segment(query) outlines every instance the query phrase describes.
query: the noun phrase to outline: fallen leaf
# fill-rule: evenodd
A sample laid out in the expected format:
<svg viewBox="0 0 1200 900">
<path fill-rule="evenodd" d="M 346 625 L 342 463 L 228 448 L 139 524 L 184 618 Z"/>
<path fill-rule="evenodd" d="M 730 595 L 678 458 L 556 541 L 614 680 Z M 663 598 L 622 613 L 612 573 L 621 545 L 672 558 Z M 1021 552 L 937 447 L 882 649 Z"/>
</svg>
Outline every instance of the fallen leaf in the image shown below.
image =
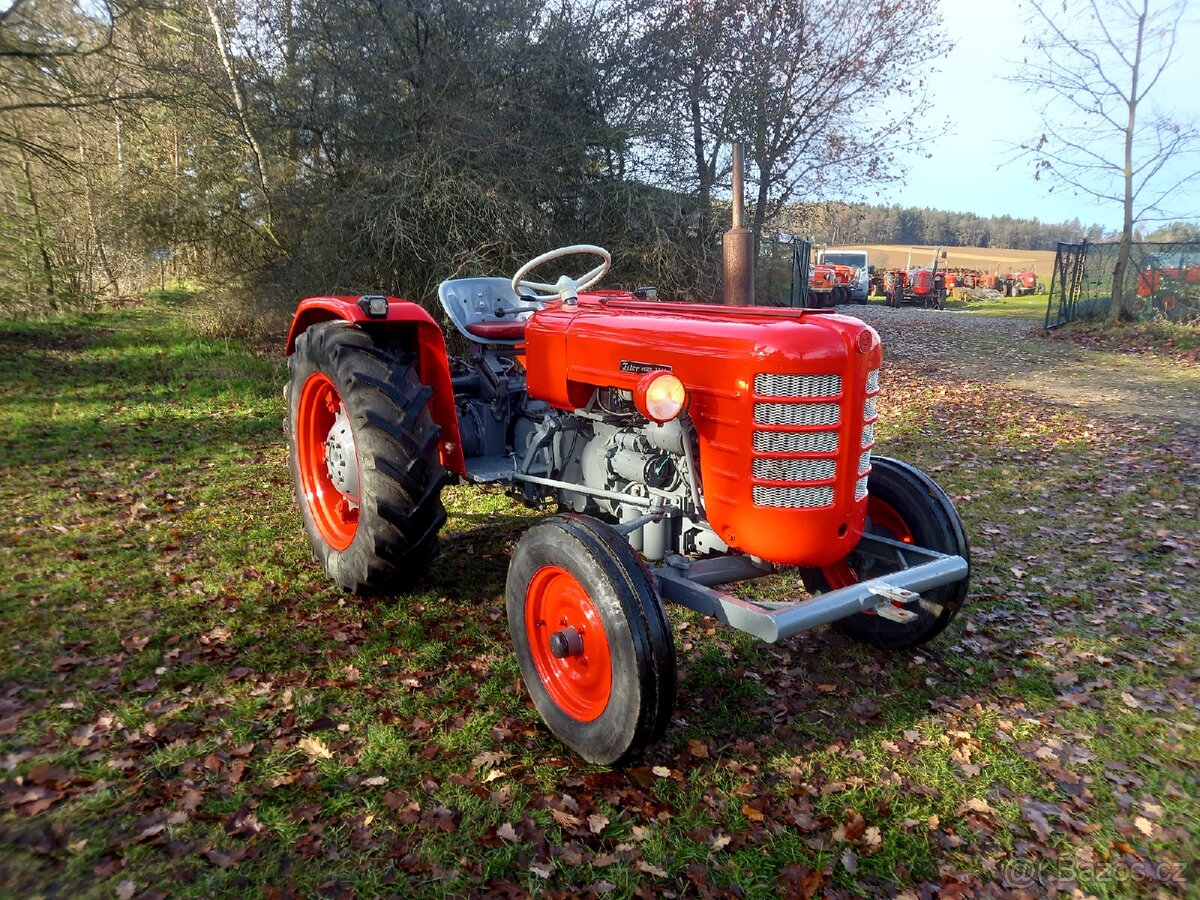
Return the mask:
<svg viewBox="0 0 1200 900">
<path fill-rule="evenodd" d="M 857 874 L 858 870 L 858 860 L 856 855 L 851 848 L 847 847 L 841 855 L 841 862 L 846 871 L 853 875 Z"/>
<path fill-rule="evenodd" d="M 578 827 L 583 823 L 580 818 L 562 810 L 551 807 L 549 810 L 551 817 L 560 825 L 572 828 Z"/>
<path fill-rule="evenodd" d="M 743 804 L 741 808 L 744 815 L 753 822 L 761 822 L 766 818 L 763 812 L 747 804 Z"/>
<path fill-rule="evenodd" d="M 298 749 L 312 760 L 323 759 L 333 759 L 333 754 L 319 737 L 311 736 L 307 736 L 299 740 L 296 745 Z"/>
<path fill-rule="evenodd" d="M 640 860 L 637 864 L 637 868 L 643 872 L 653 875 L 660 878 L 664 878 L 668 877 L 667 871 L 645 860 Z"/>
</svg>

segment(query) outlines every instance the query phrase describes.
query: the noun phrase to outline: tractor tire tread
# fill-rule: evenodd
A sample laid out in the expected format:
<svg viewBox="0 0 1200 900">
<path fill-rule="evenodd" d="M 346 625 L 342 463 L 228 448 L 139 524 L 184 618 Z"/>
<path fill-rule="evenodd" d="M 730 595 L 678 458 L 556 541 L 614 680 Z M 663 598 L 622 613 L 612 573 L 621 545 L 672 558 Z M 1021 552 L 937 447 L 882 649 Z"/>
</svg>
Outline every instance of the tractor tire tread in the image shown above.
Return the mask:
<svg viewBox="0 0 1200 900">
<path fill-rule="evenodd" d="M 564 743 L 589 762 L 613 766 L 625 765 L 666 732 L 672 715 L 676 689 L 676 660 L 670 625 L 647 565 L 612 528 L 597 520 L 567 512 L 541 521 L 527 531 L 514 553 L 506 588 L 509 625 L 526 685 L 543 721 Z M 594 721 L 580 722 L 563 713 L 546 691 L 530 661 L 524 619 L 525 592 L 536 569 L 545 564 L 564 565 L 590 593 L 597 588 L 605 595 L 593 595 L 593 602 L 615 615 L 611 602 L 620 608 L 618 617 L 604 622 L 613 659 L 626 659 L 628 669 L 614 663 L 612 696 L 603 713 Z M 628 639 L 629 657 L 620 649 Z"/>
<path fill-rule="evenodd" d="M 359 464 L 360 496 L 359 523 L 352 544 L 340 552 L 326 544 L 304 512 L 305 525 L 316 557 L 331 578 L 343 589 L 363 596 L 401 589 L 421 575 L 439 550 L 438 534 L 447 517 L 439 495 L 448 478 L 439 458 L 440 429 L 430 415 L 431 389 L 418 379 L 413 355 L 395 345 L 387 333 L 366 331 L 349 322 L 333 321 L 316 324 L 299 336 L 289 362 L 289 416 L 285 431 L 289 436 L 294 477 L 297 485 L 293 396 L 302 380 L 317 371 L 333 381 L 352 421 Z"/>
<path fill-rule="evenodd" d="M 833 624 L 836 629 L 862 642 L 890 650 L 911 648 L 932 640 L 952 622 L 965 602 L 969 585 L 970 547 L 962 522 L 945 492 L 926 474 L 911 464 L 885 456 L 877 456 L 872 459 L 872 470 L 867 489 L 904 515 L 917 543 L 938 552 L 962 556 L 968 563 L 968 574 L 960 580 L 925 593 L 921 602 L 923 615 L 917 622 L 902 625 L 867 614 L 852 615 Z M 813 594 L 830 589 L 820 569 L 801 569 L 801 576 L 806 588 Z"/>
</svg>

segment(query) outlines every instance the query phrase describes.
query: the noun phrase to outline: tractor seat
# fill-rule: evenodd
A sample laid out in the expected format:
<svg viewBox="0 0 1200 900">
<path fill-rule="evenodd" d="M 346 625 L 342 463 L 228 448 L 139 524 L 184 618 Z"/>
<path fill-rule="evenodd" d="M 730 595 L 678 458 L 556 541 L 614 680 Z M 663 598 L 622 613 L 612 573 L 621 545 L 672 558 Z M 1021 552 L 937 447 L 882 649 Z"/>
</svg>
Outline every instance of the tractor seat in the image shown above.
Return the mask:
<svg viewBox="0 0 1200 900">
<path fill-rule="evenodd" d="M 469 334 L 488 342 L 494 342 L 498 341 L 507 342 L 513 341 L 518 342 L 524 341 L 526 323 L 523 319 L 497 322 L 471 322 L 466 325 L 466 330 Z"/>
<path fill-rule="evenodd" d="M 513 346 L 524 342 L 527 319 L 542 306 L 540 302 L 519 297 L 513 290 L 509 279 L 498 277 L 477 277 L 444 281 L 438 288 L 439 299 L 450 321 L 459 332 L 474 343 Z"/>
</svg>

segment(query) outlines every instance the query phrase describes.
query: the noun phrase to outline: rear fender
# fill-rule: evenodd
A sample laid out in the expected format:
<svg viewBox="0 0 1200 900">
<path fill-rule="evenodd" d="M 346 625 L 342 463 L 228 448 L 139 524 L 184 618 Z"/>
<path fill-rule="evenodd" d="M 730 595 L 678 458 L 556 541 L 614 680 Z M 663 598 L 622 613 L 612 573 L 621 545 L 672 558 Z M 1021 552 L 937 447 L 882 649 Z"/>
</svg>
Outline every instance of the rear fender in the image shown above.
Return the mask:
<svg viewBox="0 0 1200 900">
<path fill-rule="evenodd" d="M 416 303 L 390 297 L 387 318 L 370 318 L 359 305 L 357 297 L 325 296 L 305 299 L 299 304 L 287 337 L 286 354 L 294 353 L 296 338 L 311 326 L 325 321 L 344 320 L 374 331 L 387 332 L 402 340 L 416 354 L 419 379 L 432 390 L 430 408 L 433 419 L 442 429 L 440 452 L 442 465 L 449 471 L 464 477 L 466 472 L 447 354 L 443 333 L 429 313 Z"/>
</svg>

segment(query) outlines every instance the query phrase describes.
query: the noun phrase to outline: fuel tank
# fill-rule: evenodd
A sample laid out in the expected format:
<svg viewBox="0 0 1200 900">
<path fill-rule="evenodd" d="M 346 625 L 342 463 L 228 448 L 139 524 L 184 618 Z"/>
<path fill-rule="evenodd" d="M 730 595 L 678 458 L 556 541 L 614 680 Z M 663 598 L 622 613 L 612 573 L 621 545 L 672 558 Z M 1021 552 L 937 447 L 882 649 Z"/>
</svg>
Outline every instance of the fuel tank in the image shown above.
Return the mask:
<svg viewBox="0 0 1200 900">
<path fill-rule="evenodd" d="M 867 476 L 874 439 L 875 405 L 882 351 L 878 335 L 862 321 L 822 311 L 642 302 L 625 293 L 584 294 L 575 306 L 556 304 L 534 314 L 525 330 L 527 385 L 530 395 L 567 411 L 586 406 L 598 386 L 632 390 L 645 372 L 665 368 L 681 379 L 689 395 L 687 411 L 698 436 L 704 513 L 711 527 L 731 547 L 778 564 L 821 566 L 843 558 L 857 544 L 865 523 Z"/>
</svg>

